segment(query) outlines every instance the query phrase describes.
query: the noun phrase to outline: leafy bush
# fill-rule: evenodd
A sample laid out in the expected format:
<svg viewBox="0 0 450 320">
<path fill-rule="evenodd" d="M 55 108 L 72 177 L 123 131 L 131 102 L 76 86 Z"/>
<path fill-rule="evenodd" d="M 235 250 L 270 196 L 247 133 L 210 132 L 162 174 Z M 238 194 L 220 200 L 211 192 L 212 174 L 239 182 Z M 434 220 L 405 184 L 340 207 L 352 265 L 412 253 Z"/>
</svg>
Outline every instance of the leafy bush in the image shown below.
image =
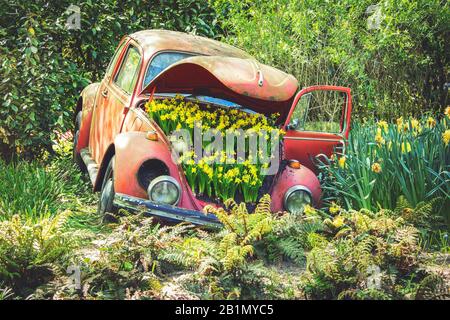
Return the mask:
<svg viewBox="0 0 450 320">
<path fill-rule="evenodd" d="M 94 241 L 92 245 L 78 252 L 72 260 L 73 264 L 81 266 L 83 289 L 77 294 L 84 298 L 121 299 L 130 298 L 130 295 L 138 295 L 142 298 L 153 298 L 161 296 L 163 270 L 157 254 L 176 243 L 193 227 L 185 225 L 170 227 L 162 227 L 154 222 L 152 218 L 144 217 L 140 215 L 126 215 L 121 217 L 119 223 L 106 235 Z M 70 295 L 70 290 L 63 288 L 62 292 Z"/>
<path fill-rule="evenodd" d="M 276 220 L 272 227 L 273 231 L 264 238 L 262 242 L 258 246 L 256 251 L 260 254 L 262 258 L 266 258 L 271 263 L 281 263 L 284 261 L 291 261 L 304 268 L 306 261 L 306 253 L 313 248 L 311 244 L 321 240 L 317 236 L 323 231 L 324 227 L 322 220 L 317 217 L 313 217 L 306 215 L 301 216 L 297 215 L 284 214 Z M 307 210 L 312 210 L 309 206 Z"/>
<path fill-rule="evenodd" d="M 38 223 L 25 218 L 15 215 L 8 220 L 0 222 L 0 280 L 10 284 L 19 292 L 35 287 L 47 281 L 53 277 L 53 269 L 58 262 L 62 262 L 65 257 L 76 247 L 79 240 L 76 233 L 69 233 L 64 230 L 64 225 L 67 220 L 69 213 L 65 212 L 53 217 L 41 218 Z"/>
<path fill-rule="evenodd" d="M 64 25 L 73 12 L 68 10 L 72 2 L 67 0 L 55 2 L 43 0 L 35 0 L 23 2 L 0 0 L 0 6 L 5 9 L 0 18 L 0 65 L 0 94 L 2 98 L 2 106 L 0 110 L 0 157 L 8 159 L 19 156 L 30 158 L 41 156 L 46 150 L 51 152 L 51 144 L 56 135 L 55 131 L 64 132 L 71 128 L 76 100 L 81 90 L 91 81 L 99 81 L 121 37 L 125 35 L 142 29 L 157 28 L 184 31 L 215 37 L 218 29 L 213 11 L 208 5 L 207 1 L 179 0 L 163 0 L 155 2 L 141 1 L 117 1 L 113 0 L 97 1 L 88 0 L 77 3 L 81 14 L 81 29 L 69 29 Z"/>
<path fill-rule="evenodd" d="M 307 255 L 307 270 L 302 276 L 301 286 L 307 297 L 318 299 L 401 299 L 419 298 L 421 294 L 419 289 L 425 285 L 427 276 L 434 276 L 444 281 L 442 277 L 435 273 L 423 272 L 422 265 L 426 264 L 424 257 L 420 255 L 421 249 L 419 245 L 419 230 L 409 224 L 389 210 L 382 210 L 376 213 L 366 210 L 356 211 L 337 208 L 334 216 L 329 216 L 323 222 L 325 226 L 321 241 L 312 242 L 312 248 Z M 429 296 L 437 297 L 443 294 L 448 296 L 448 288 L 444 287 L 428 286 Z M 324 217 L 325 213 L 317 211 L 311 214 Z"/>
<path fill-rule="evenodd" d="M 242 295 L 259 296 L 255 293 L 263 294 L 264 288 L 257 275 L 261 270 L 261 265 L 253 262 L 254 246 L 257 242 L 271 231 L 274 217 L 270 211 L 270 197 L 266 195 L 261 198 L 253 214 L 248 214 L 245 203 L 236 204 L 232 199 L 225 202 L 226 208 L 205 207 L 206 211 L 215 214 L 224 225 L 224 229 L 218 233 L 208 234 L 199 234 L 199 237 L 188 237 L 168 248 L 159 255 L 162 260 L 194 270 L 196 275 L 195 279 L 202 281 L 203 285 L 197 288 L 203 295 L 208 294 L 214 298 L 238 298 Z M 205 285 L 210 286 L 212 281 L 214 286 L 205 291 Z"/>
<path fill-rule="evenodd" d="M 317 0 L 245 1 L 231 1 L 217 0 L 213 2 L 225 32 L 224 39 L 247 50 L 263 63 L 276 66 L 296 76 L 302 86 L 317 84 L 328 84 L 345 85 L 352 88 L 354 95 L 355 116 L 373 115 L 388 117 L 403 115 L 407 113 L 420 113 L 427 108 L 438 111 L 446 106 L 446 91 L 443 87 L 448 75 L 449 59 L 447 46 L 449 15 L 449 4 L 440 0 L 424 1 L 380 1 L 376 7 L 373 1 L 349 0 L 325 3 Z"/>
</svg>

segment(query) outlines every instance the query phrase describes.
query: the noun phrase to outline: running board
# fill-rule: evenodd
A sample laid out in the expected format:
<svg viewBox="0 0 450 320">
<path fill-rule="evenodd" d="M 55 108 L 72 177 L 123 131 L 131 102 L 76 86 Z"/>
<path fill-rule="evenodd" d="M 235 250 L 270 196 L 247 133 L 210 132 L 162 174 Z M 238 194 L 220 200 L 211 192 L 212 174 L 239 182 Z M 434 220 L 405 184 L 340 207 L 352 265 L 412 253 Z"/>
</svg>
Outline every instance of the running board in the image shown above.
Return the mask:
<svg viewBox="0 0 450 320">
<path fill-rule="evenodd" d="M 88 148 L 83 148 L 80 152 L 81 157 L 87 169 L 92 185 L 94 185 L 96 180 L 99 168 L 99 167 L 91 155 Z"/>
</svg>

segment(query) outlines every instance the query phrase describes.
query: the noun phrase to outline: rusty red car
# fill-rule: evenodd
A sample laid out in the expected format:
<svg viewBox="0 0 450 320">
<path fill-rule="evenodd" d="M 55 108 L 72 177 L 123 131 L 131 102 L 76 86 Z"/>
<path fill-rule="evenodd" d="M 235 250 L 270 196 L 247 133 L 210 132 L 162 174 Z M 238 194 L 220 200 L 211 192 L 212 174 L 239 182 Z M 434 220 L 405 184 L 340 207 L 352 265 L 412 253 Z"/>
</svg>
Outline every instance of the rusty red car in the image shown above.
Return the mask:
<svg viewBox="0 0 450 320">
<path fill-rule="evenodd" d="M 88 85 L 80 94 L 75 111 L 75 127 L 73 151 L 74 160 L 88 172 L 94 191 L 100 191 L 98 209 L 99 213 L 106 216 L 120 208 L 132 211 L 143 211 L 159 218 L 174 221 L 186 221 L 201 225 L 218 225 L 215 215 L 203 213 L 203 208 L 210 203 L 197 197 L 190 188 L 181 166 L 173 161 L 171 154 L 171 146 L 158 124 L 147 116 L 144 106 L 150 99 L 161 99 L 174 94 L 182 94 L 202 103 L 198 96 L 214 98 L 224 103 L 231 102 L 263 115 L 279 114 L 278 125 L 286 132 L 281 143 L 281 161 L 285 163 L 271 179 L 267 191 L 272 197 L 272 211 L 287 211 L 301 214 L 306 204 L 317 207 L 321 205 L 321 188 L 318 176 L 317 161 L 330 158 L 334 153 L 341 154 L 345 152 L 345 142 L 349 135 L 351 110 L 351 90 L 345 87 L 317 85 L 301 89 L 295 77 L 277 69 L 258 62 L 249 54 L 238 48 L 207 38 L 178 32 L 161 30 L 145 30 L 123 37 L 118 46 L 101 82 Z M 153 195 L 156 189 L 161 193 L 157 200 Z"/>
</svg>

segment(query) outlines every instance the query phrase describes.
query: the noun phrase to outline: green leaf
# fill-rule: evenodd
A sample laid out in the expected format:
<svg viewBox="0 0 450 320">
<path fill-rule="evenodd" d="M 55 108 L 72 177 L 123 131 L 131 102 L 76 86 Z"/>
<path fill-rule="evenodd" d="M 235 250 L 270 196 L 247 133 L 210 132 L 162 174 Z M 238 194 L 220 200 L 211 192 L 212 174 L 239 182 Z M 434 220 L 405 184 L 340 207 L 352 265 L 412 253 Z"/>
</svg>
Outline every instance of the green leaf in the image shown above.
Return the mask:
<svg viewBox="0 0 450 320">
<path fill-rule="evenodd" d="M 123 270 L 127 271 L 131 271 L 133 268 L 133 264 L 131 262 L 127 261 L 125 261 L 122 266 Z"/>
</svg>

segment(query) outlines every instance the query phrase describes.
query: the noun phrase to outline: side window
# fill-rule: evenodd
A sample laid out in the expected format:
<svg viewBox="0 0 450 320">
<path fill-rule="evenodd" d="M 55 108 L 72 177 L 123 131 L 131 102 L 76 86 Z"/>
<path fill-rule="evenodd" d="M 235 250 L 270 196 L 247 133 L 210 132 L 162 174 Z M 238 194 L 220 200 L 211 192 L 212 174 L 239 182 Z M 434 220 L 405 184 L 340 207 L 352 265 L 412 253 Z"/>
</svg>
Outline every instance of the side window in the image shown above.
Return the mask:
<svg viewBox="0 0 450 320">
<path fill-rule="evenodd" d="M 291 117 L 290 124 L 291 128 L 298 131 L 312 131 L 332 133 L 339 133 L 343 131 L 343 116 L 346 112 L 347 96 L 344 92 L 329 90 L 317 90 L 303 95 L 298 102 Z"/>
<path fill-rule="evenodd" d="M 128 41 L 123 41 L 121 45 L 117 48 L 113 57 L 108 66 L 106 73 L 109 76 L 111 76 L 115 66 L 119 57 L 121 52 L 122 52 L 123 48 L 127 42 Z"/>
<path fill-rule="evenodd" d="M 178 52 L 163 52 L 156 55 L 151 61 L 148 66 L 143 83 L 143 88 L 149 84 L 156 76 L 171 65 L 183 59 L 193 56 L 193 54 Z"/>
<path fill-rule="evenodd" d="M 115 84 L 131 95 L 134 88 L 137 78 L 139 69 L 140 55 L 138 49 L 132 46 L 130 46 L 127 51 L 119 70 L 114 80 Z"/>
</svg>

